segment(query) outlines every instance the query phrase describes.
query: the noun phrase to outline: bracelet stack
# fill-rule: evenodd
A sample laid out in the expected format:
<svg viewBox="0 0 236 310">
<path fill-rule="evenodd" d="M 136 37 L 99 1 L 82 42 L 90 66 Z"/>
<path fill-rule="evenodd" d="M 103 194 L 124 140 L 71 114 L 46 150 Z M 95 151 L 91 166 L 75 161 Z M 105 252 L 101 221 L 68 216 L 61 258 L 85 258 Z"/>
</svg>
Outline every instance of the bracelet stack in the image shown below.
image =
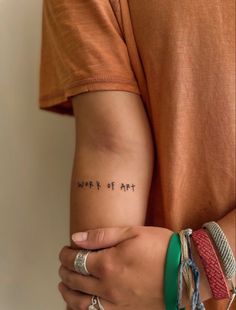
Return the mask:
<svg viewBox="0 0 236 310">
<path fill-rule="evenodd" d="M 219 224 L 213 221 L 212 221 L 202 225 L 202 227 L 208 231 L 219 254 L 222 265 L 225 278 L 230 281 L 231 287 L 231 296 L 227 309 L 228 310 L 232 304 L 234 299 L 236 295 L 236 288 L 233 282 L 233 278 L 236 272 L 236 262 L 232 250 L 224 233 Z"/>
<path fill-rule="evenodd" d="M 201 228 L 195 231 L 189 228 L 173 234 L 170 239 L 167 250 L 165 265 L 164 280 L 164 297 L 166 310 L 186 310 L 182 300 L 183 290 L 183 280 L 184 280 L 188 297 L 192 310 L 204 310 L 205 306 L 200 297 L 200 273 L 198 267 L 194 261 L 191 248 L 191 239 L 196 247 L 206 274 L 212 294 L 214 299 L 230 299 L 226 310 L 229 310 L 236 295 L 236 289 L 233 282 L 233 278 L 236 272 L 236 262 L 231 248 L 223 231 L 217 223 L 212 221 L 208 223 L 203 224 Z M 231 289 L 228 286 L 230 281 Z"/>
</svg>

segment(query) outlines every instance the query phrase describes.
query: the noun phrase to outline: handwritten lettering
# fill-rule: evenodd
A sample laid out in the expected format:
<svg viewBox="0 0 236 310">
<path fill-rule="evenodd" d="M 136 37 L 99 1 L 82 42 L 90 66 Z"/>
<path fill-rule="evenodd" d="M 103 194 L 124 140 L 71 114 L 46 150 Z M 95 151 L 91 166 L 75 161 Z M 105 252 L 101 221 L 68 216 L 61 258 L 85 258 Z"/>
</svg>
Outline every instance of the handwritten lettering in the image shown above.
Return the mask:
<svg viewBox="0 0 236 310">
<path fill-rule="evenodd" d="M 103 182 L 96 180 L 95 181 L 91 180 L 80 180 L 76 182 L 77 188 L 82 189 L 98 190 L 102 189 L 106 189 L 110 191 L 121 190 L 119 191 L 128 192 L 134 192 L 136 188 L 136 185 L 132 183 L 117 182 L 111 181 L 107 182 Z"/>
</svg>

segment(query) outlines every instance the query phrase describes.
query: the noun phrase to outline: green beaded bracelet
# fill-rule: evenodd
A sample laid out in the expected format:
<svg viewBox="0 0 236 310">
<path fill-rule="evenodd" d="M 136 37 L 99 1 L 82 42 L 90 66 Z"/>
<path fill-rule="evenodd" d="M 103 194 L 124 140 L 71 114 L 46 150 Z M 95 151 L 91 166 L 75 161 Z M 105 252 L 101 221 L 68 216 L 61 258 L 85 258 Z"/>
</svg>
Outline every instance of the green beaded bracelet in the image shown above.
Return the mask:
<svg viewBox="0 0 236 310">
<path fill-rule="evenodd" d="M 178 307 L 177 301 L 178 299 L 178 276 L 179 268 L 181 261 L 181 245 L 180 238 L 178 233 L 173 233 L 169 241 L 166 257 L 165 263 L 164 278 L 164 298 L 166 309 L 167 310 L 176 310 Z"/>
</svg>

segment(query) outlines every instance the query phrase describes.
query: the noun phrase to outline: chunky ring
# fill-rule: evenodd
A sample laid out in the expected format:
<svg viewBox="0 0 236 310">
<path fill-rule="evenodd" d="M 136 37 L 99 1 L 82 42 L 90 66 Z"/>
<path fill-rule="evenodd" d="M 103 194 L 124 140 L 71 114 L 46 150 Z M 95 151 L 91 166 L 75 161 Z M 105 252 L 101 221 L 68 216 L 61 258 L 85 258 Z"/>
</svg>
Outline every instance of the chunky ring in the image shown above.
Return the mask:
<svg viewBox="0 0 236 310">
<path fill-rule="evenodd" d="M 75 271 L 83 275 L 87 275 L 86 276 L 90 275 L 90 274 L 87 269 L 86 264 L 86 262 L 88 255 L 91 251 L 89 250 L 79 250 L 75 258 L 74 263 L 74 267 Z"/>
</svg>

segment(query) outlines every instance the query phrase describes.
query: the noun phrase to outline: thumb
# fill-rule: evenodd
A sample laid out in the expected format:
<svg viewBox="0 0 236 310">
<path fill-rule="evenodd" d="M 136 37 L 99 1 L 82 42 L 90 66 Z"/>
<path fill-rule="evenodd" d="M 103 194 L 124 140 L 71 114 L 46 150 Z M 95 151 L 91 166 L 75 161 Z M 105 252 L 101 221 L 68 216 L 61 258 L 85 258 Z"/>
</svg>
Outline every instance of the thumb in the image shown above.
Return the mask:
<svg viewBox="0 0 236 310">
<path fill-rule="evenodd" d="M 80 246 L 81 248 L 92 249 L 100 249 L 114 246 L 121 242 L 126 240 L 132 238 L 136 237 L 138 234 L 137 227 L 129 226 L 127 227 L 116 227 L 102 228 L 75 233 L 72 235 L 72 239 L 76 245 Z"/>
</svg>

